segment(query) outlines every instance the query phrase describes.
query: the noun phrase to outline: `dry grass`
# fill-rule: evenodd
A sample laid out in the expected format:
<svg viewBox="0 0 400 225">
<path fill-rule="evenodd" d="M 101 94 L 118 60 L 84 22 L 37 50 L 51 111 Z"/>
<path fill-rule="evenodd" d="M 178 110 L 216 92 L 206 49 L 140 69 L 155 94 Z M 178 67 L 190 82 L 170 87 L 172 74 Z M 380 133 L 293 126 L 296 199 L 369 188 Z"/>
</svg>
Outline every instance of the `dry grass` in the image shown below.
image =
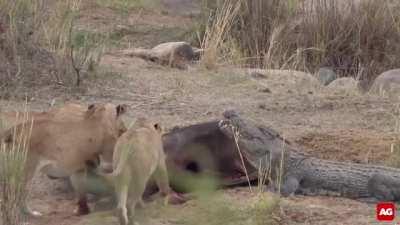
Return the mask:
<svg viewBox="0 0 400 225">
<path fill-rule="evenodd" d="M 400 168 L 400 103 L 396 103 L 395 109 L 393 113 L 391 113 L 393 120 L 395 121 L 394 126 L 394 131 L 396 135 L 395 140 L 391 145 L 390 151 L 390 155 L 386 162 L 387 165 L 393 167 Z"/>
<path fill-rule="evenodd" d="M 220 7 L 217 7 L 215 13 L 211 14 L 210 18 L 211 22 L 206 26 L 205 31 L 204 37 L 201 44 L 202 49 L 204 49 L 204 53 L 201 59 L 201 63 L 208 69 L 214 69 L 217 65 L 223 58 L 224 45 L 223 45 L 236 17 L 240 9 L 241 1 L 226 0 L 221 3 Z"/>
<path fill-rule="evenodd" d="M 251 183 L 250 181 L 248 172 L 246 167 L 245 164 L 244 158 L 241 150 L 239 144 L 240 133 L 237 127 L 231 126 L 231 128 L 233 135 L 236 147 L 237 150 L 240 157 L 241 163 L 242 166 L 245 173 L 249 188 L 250 192 L 252 192 L 252 188 Z M 263 183 L 259 184 L 262 185 L 262 184 Z"/>
<path fill-rule="evenodd" d="M 274 214 L 279 207 L 280 199 L 265 193 L 259 193 L 249 197 L 244 201 L 238 202 L 228 198 L 227 196 L 214 194 L 202 197 L 197 204 L 196 207 L 191 210 L 191 215 L 185 218 L 181 223 L 186 225 L 209 224 L 213 224 L 217 225 L 222 224 L 239 225 L 237 224 L 250 225 L 266 225 L 277 224 L 275 219 Z"/>
<path fill-rule="evenodd" d="M 24 216 L 22 213 L 24 204 L 26 200 L 27 192 L 25 188 L 25 177 L 24 175 L 27 155 L 28 147 L 28 141 L 30 137 L 32 126 L 32 122 L 28 120 L 27 109 L 24 114 L 19 116 L 24 118 L 24 125 L 22 128 L 24 132 L 20 132 L 17 136 L 15 130 L 13 136 L 12 143 L 6 144 L 2 143 L 0 147 L 0 212 L 2 224 L 17 225 L 23 224 Z"/>
<path fill-rule="evenodd" d="M 267 225 L 278 224 L 280 201 L 279 199 L 266 193 L 246 196 L 246 200 L 237 201 L 237 196 L 218 192 L 216 193 L 204 195 L 192 200 L 183 207 L 177 206 L 165 205 L 161 203 L 161 199 L 147 204 L 144 209 L 138 209 L 135 213 L 135 219 L 139 224 L 148 225 L 170 224 L 191 225 L 205 224 L 216 225 L 222 224 L 233 225 Z M 82 225 L 106 224 L 117 225 L 118 223 L 117 218 L 108 212 L 93 213 L 83 219 L 77 224 Z"/>
<path fill-rule="evenodd" d="M 44 45 L 49 44 L 51 38 L 46 34 L 53 34 L 53 37 L 58 33 L 49 27 L 49 21 L 57 21 L 57 19 L 52 17 L 45 0 L 0 0 L 0 14 L 2 31 L 0 33 L 0 57 L 3 63 L 0 67 L 2 85 L 2 89 L 9 87 L 36 85 L 42 82 L 47 83 L 39 74 L 56 72 L 57 68 L 54 65 L 57 59 L 49 50 L 45 50 Z M 54 24 L 54 28 L 61 24 Z M 48 75 L 45 79 L 49 80 Z M 52 80 L 58 77 L 54 76 Z"/>
<path fill-rule="evenodd" d="M 400 9 L 400 2 L 388 0 L 384 1 L 368 0 L 359 1 L 329 0 L 293 0 L 289 1 L 271 0 L 243 0 L 235 18 L 223 16 L 227 13 L 223 10 L 227 1 L 218 1 L 207 6 L 216 7 L 216 14 L 208 24 L 216 24 L 214 30 L 219 29 L 226 30 L 224 36 L 216 35 L 212 38 L 217 44 L 233 42 L 237 44 L 242 54 L 246 57 L 244 63 L 252 66 L 280 69 L 296 69 L 308 71 L 314 71 L 322 66 L 331 66 L 342 75 L 369 78 L 374 76 L 383 71 L 400 65 Z M 224 29 L 223 23 L 232 25 L 232 29 Z M 227 22 L 218 22 L 223 18 Z"/>
<path fill-rule="evenodd" d="M 103 52 L 104 42 L 87 35 L 82 35 L 82 32 L 75 28 L 75 22 L 79 16 L 81 0 L 58 0 L 54 1 L 44 0 L 0 0 L 0 59 L 3 63 L 0 65 L 1 81 L 0 89 L 2 96 L 6 98 L 16 92 L 25 92 L 17 94 L 24 96 L 26 91 L 30 89 L 23 88 L 57 84 L 65 86 L 70 86 L 74 84 L 79 85 L 84 76 L 94 71 Z"/>
</svg>

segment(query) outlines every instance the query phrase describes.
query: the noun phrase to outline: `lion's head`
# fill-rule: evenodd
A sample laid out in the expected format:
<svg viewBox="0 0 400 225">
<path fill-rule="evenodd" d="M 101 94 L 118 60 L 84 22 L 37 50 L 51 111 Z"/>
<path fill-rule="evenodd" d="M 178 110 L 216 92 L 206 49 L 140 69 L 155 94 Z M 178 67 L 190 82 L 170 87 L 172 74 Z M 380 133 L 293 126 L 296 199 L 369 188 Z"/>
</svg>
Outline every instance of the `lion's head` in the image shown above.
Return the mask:
<svg viewBox="0 0 400 225">
<path fill-rule="evenodd" d="M 102 157 L 105 161 L 110 162 L 112 161 L 113 149 L 115 144 L 117 140 L 123 133 L 127 131 L 127 129 L 121 117 L 122 115 L 126 113 L 127 109 L 127 105 L 116 105 L 109 103 L 99 103 L 97 104 L 93 104 L 89 105 L 85 115 L 85 119 L 89 120 L 93 120 L 100 123 L 106 127 L 105 132 L 106 130 L 105 137 L 103 144 L 104 145 L 102 153 Z"/>
</svg>

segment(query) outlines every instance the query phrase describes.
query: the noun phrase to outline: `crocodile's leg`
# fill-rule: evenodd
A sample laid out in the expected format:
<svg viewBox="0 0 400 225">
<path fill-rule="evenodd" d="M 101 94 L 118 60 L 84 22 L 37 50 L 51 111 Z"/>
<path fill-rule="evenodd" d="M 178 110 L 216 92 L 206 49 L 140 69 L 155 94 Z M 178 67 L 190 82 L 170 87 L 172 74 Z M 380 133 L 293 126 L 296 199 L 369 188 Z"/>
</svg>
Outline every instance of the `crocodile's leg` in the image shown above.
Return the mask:
<svg viewBox="0 0 400 225">
<path fill-rule="evenodd" d="M 294 194 L 299 187 L 300 183 L 299 179 L 295 176 L 291 175 L 288 175 L 284 180 L 281 187 L 281 195 L 285 197 L 287 197 L 292 194 Z"/>
<path fill-rule="evenodd" d="M 396 201 L 400 200 L 400 181 L 395 180 L 391 177 L 387 175 L 380 174 L 376 174 L 372 176 L 368 182 L 368 191 L 370 192 L 371 196 L 381 201 Z"/>
</svg>

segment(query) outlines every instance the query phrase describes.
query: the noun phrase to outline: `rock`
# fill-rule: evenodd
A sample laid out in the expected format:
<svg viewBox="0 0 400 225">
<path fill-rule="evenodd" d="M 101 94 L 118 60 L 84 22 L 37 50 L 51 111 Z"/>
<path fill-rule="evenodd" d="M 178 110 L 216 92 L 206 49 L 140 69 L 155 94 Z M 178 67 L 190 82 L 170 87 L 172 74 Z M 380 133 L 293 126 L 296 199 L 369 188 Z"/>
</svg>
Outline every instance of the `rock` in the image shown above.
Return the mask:
<svg viewBox="0 0 400 225">
<path fill-rule="evenodd" d="M 315 92 L 321 88 L 320 82 L 311 74 L 300 71 L 290 70 L 259 69 L 247 69 L 246 73 L 263 88 L 260 90 L 264 89 L 266 93 L 280 93 L 284 89 L 285 89 L 291 92 L 289 93 L 306 94 L 309 92 Z"/>
<path fill-rule="evenodd" d="M 339 78 L 333 81 L 327 86 L 327 90 L 332 93 L 342 94 L 343 93 L 357 93 L 359 92 L 359 88 L 358 81 L 351 77 L 341 77 L 343 78 Z"/>
<path fill-rule="evenodd" d="M 266 75 L 258 71 L 251 71 L 250 74 L 251 77 L 255 79 L 266 79 L 267 77 Z"/>
<path fill-rule="evenodd" d="M 263 89 L 259 90 L 260 92 L 265 93 L 272 93 L 270 89 L 268 88 L 261 88 Z"/>
<path fill-rule="evenodd" d="M 328 85 L 337 78 L 337 76 L 335 72 L 331 69 L 327 67 L 322 67 L 318 70 L 317 75 L 318 79 L 321 83 L 321 84 L 326 86 Z"/>
<path fill-rule="evenodd" d="M 194 48 L 187 42 L 168 42 L 157 45 L 151 49 L 136 48 L 122 51 L 122 54 L 127 56 L 134 57 L 139 57 L 143 59 L 158 63 L 162 65 L 165 65 L 181 69 L 186 69 L 191 62 L 199 59 L 203 51 L 202 49 Z"/>
<path fill-rule="evenodd" d="M 267 107 L 265 103 L 262 103 L 258 105 L 258 108 L 261 109 L 266 109 Z"/>
<path fill-rule="evenodd" d="M 370 90 L 370 92 L 374 93 L 383 94 L 394 94 L 400 90 L 400 69 L 394 69 L 383 72 L 379 75 L 375 80 Z"/>
</svg>

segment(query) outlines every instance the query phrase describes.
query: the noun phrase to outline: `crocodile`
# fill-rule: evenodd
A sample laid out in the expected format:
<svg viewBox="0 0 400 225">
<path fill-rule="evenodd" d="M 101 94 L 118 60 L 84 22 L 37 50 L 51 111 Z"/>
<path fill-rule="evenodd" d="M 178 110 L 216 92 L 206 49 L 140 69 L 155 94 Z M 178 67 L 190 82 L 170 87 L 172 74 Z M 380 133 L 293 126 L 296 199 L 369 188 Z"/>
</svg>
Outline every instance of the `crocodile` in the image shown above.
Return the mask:
<svg viewBox="0 0 400 225">
<path fill-rule="evenodd" d="M 241 150 L 252 157 L 247 157 L 253 166 L 259 166 L 264 169 L 271 172 L 271 177 L 276 178 L 280 177 L 280 194 L 284 197 L 295 194 L 315 195 L 326 194 L 334 194 L 338 196 L 369 202 L 384 201 L 400 201 L 400 169 L 376 165 L 333 161 L 320 159 L 304 154 L 298 147 L 281 137 L 275 130 L 242 118 L 237 112 L 230 110 L 223 113 L 224 118 L 220 121 L 219 126 L 221 131 L 232 140 L 236 139 Z M 277 186 L 273 189 L 277 190 Z"/>
</svg>

